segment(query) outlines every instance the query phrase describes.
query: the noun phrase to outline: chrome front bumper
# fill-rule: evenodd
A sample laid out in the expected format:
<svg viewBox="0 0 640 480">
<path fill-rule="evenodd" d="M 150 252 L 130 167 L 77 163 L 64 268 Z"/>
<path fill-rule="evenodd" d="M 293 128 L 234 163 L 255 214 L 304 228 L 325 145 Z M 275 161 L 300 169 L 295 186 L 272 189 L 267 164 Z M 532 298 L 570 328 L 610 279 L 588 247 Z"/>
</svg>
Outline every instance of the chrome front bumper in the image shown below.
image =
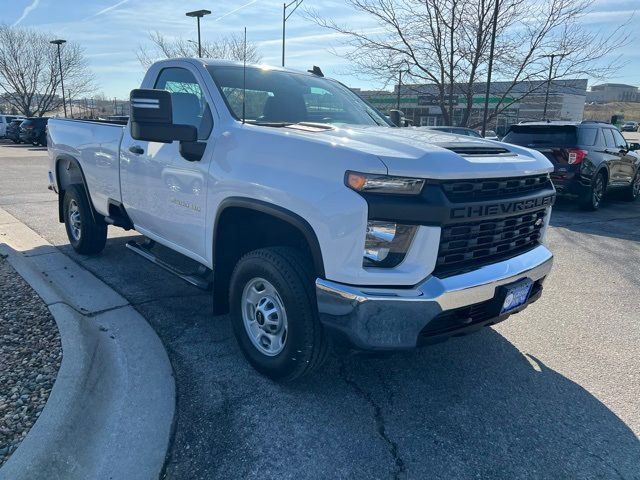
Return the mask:
<svg viewBox="0 0 640 480">
<path fill-rule="evenodd" d="M 329 331 L 355 348 L 365 350 L 391 350 L 412 348 L 416 346 L 420 333 L 430 321 L 443 312 L 483 302 L 495 298 L 498 287 L 528 278 L 535 282 L 543 280 L 551 270 L 554 255 L 544 246 L 540 245 L 526 253 L 501 262 L 485 266 L 470 272 L 442 279 L 431 276 L 415 287 L 403 289 L 352 286 L 321 279 L 316 279 L 316 289 L 320 320 Z"/>
</svg>

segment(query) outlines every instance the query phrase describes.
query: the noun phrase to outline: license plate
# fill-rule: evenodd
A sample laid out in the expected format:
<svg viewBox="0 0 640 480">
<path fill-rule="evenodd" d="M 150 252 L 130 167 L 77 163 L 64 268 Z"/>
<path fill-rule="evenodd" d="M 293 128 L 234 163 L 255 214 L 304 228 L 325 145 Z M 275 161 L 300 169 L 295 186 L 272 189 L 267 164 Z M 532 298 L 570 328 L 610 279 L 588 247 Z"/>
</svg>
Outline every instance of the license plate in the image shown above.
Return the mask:
<svg viewBox="0 0 640 480">
<path fill-rule="evenodd" d="M 504 291 L 502 298 L 502 305 L 500 313 L 502 315 L 510 312 L 520 307 L 526 303 L 532 290 L 533 282 L 529 279 L 524 279 L 514 284 L 503 286 Z"/>
</svg>

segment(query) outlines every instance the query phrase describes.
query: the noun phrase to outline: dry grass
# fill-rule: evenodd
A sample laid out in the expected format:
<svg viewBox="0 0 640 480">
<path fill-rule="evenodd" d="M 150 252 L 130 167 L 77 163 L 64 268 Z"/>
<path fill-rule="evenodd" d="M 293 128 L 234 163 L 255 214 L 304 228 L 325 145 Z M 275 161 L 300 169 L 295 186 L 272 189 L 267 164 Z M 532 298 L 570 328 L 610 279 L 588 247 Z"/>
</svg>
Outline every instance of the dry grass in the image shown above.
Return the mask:
<svg viewBox="0 0 640 480">
<path fill-rule="evenodd" d="M 620 102 L 615 102 L 613 103 L 588 105 L 585 105 L 584 116 L 584 120 L 610 121 L 612 115 L 624 115 L 624 120 L 640 121 L 640 103 Z"/>
</svg>

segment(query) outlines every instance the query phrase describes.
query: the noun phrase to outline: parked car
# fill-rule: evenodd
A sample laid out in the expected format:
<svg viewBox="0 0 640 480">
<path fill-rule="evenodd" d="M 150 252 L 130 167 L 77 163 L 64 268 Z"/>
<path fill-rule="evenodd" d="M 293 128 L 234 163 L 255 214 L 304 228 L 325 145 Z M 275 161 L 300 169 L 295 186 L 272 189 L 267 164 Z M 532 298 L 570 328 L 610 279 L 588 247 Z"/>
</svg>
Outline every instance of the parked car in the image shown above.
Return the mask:
<svg viewBox="0 0 640 480">
<path fill-rule="evenodd" d="M 20 126 L 20 140 L 25 143 L 30 143 L 34 145 L 38 145 L 47 146 L 47 124 L 50 118 L 46 117 L 29 117 Z"/>
<path fill-rule="evenodd" d="M 640 145 L 636 143 L 628 143 L 616 127 L 607 123 L 587 121 L 581 123 L 561 122 L 527 122 L 512 126 L 502 141 L 535 149 L 544 154 L 555 165 L 551 177 L 558 193 L 577 196 L 581 206 L 589 211 L 598 209 L 605 193 L 609 190 L 618 189 L 624 191 L 624 198 L 633 202 L 640 194 L 640 155 L 635 151 L 640 149 Z"/>
<path fill-rule="evenodd" d="M 138 90 L 131 91 L 131 115 L 128 124 L 59 119 L 49 121 L 49 180 L 60 201 L 58 214 L 74 250 L 83 254 L 98 254 L 105 246 L 108 225 L 137 230 L 149 240 L 129 242 L 128 248 L 194 285 L 213 291 L 214 313 L 230 312 L 233 330 L 244 356 L 258 371 L 272 378 L 290 381 L 321 366 L 330 343 L 357 350 L 388 351 L 407 349 L 468 333 L 503 320 L 539 298 L 553 258 L 543 241 L 556 193 L 548 175 L 554 168 L 540 152 L 476 138 L 446 135 L 427 129 L 395 127 L 341 83 L 310 73 L 201 59 L 172 59 L 152 64 Z M 154 246 L 155 242 L 179 253 L 195 264 L 192 268 L 174 266 Z M 242 87 L 253 93 L 243 103 Z"/>
<path fill-rule="evenodd" d="M 626 132 L 635 132 L 640 131 L 640 125 L 638 122 L 632 121 L 626 121 L 621 127 L 621 131 Z"/>
<path fill-rule="evenodd" d="M 467 136 L 478 138 L 482 138 L 481 134 L 476 131 L 472 129 L 463 127 L 445 126 L 429 126 L 427 127 L 423 127 L 430 130 L 441 131 L 441 132 L 450 133 L 458 135 Z"/>
<path fill-rule="evenodd" d="M 500 139 L 495 131 L 491 130 L 486 130 L 485 133 L 484 138 L 491 140 L 499 141 Z"/>
<path fill-rule="evenodd" d="M 12 120 L 7 126 L 6 129 L 6 138 L 11 140 L 15 143 L 21 143 L 20 136 L 20 126 L 24 121 L 24 119 L 20 118 Z"/>
<path fill-rule="evenodd" d="M 25 118 L 24 117 L 4 115 L 0 115 L 0 138 L 7 138 L 7 128 L 10 123 L 14 120 L 19 119 L 23 120 Z"/>
</svg>

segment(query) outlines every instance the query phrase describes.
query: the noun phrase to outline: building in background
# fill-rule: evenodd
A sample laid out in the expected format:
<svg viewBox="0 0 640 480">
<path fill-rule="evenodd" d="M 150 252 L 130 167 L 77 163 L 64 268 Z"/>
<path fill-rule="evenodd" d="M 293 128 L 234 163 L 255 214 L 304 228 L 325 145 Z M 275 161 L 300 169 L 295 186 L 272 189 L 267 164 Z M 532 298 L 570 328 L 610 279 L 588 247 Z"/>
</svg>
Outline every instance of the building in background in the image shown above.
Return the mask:
<svg viewBox="0 0 640 480">
<path fill-rule="evenodd" d="M 592 103 L 632 102 L 640 102 L 640 93 L 639 88 L 631 85 L 612 83 L 606 83 L 604 84 L 596 85 L 592 86 L 590 91 L 587 94 L 587 102 Z"/>
<path fill-rule="evenodd" d="M 547 82 L 542 81 L 512 86 L 512 82 L 492 82 L 488 108 L 494 109 L 498 104 L 509 106 L 489 123 L 488 129 L 505 131 L 507 127 L 518 122 L 543 119 L 544 106 Z M 430 84 L 409 84 L 401 86 L 400 95 L 400 109 L 408 120 L 417 126 L 432 126 L 443 125 L 443 116 L 438 102 L 436 85 Z M 550 84 L 546 118 L 552 120 L 582 121 L 584 108 L 587 91 L 587 79 L 567 79 L 554 81 Z M 356 89 L 352 90 L 384 113 L 397 108 L 398 98 L 398 85 L 392 91 L 369 91 Z M 477 83 L 475 88 L 469 126 L 479 126 L 482 122 L 486 83 Z M 455 85 L 453 99 L 454 107 L 453 124 L 458 125 L 463 117 L 466 107 L 466 96 L 462 94 L 462 85 Z M 525 97 L 521 98 L 525 92 L 533 92 Z"/>
</svg>

